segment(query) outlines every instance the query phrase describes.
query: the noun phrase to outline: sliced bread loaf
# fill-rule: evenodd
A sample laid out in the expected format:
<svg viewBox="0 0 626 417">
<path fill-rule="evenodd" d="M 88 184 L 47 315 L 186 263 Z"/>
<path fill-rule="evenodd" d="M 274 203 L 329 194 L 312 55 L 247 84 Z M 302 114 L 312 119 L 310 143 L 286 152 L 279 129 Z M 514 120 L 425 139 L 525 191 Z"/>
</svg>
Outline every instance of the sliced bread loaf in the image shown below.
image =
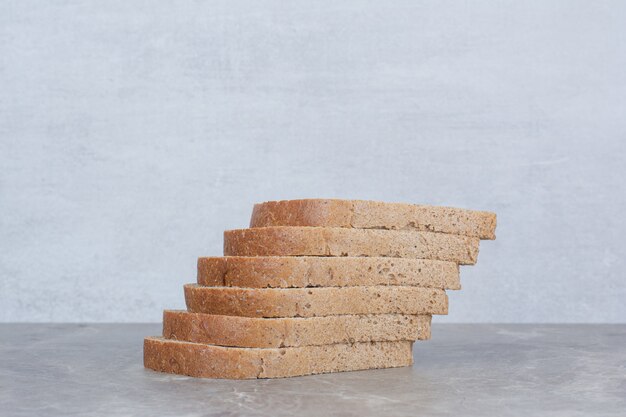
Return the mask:
<svg viewBox="0 0 626 417">
<path fill-rule="evenodd" d="M 355 200 L 315 199 L 272 201 L 254 205 L 250 227 L 289 226 L 341 227 L 348 228 L 414 230 L 449 233 L 477 237 L 481 239 L 495 239 L 496 217 L 495 213 L 454 208 L 422 205 Z"/>
<path fill-rule="evenodd" d="M 304 318 L 258 318 L 205 314 L 166 310 L 163 316 L 163 338 L 224 346 L 259 348 L 275 348 L 378 341 L 421 340 L 430 339 L 431 315 L 396 315 L 392 314 L 370 315 L 350 315 Z"/>
<path fill-rule="evenodd" d="M 186 304 L 189 311 L 193 312 L 222 315 L 254 317 L 306 317 L 366 314 L 447 314 L 448 300 L 444 290 L 438 289 L 402 286 L 338 287 L 294 288 L 282 289 L 268 288 L 210 287 L 187 284 L 184 288 Z"/>
<path fill-rule="evenodd" d="M 386 342 L 375 342 L 282 348 L 263 349 L 226 347 L 171 340 L 155 337 L 146 337 L 144 341 L 144 366 L 153 370 L 196 377 L 237 379 L 276 378 L 345 371 L 408 366 L 412 364 L 412 341 Z"/>
<path fill-rule="evenodd" d="M 460 289 L 459 269 L 457 263 L 444 261 L 401 258 L 365 257 L 277 257 L 273 256 L 251 257 L 202 257 L 197 260 L 197 284 L 208 286 L 254 287 L 258 288 L 327 287 L 390 285 L 415 286 L 448 289 Z"/>
<path fill-rule="evenodd" d="M 261 228 L 230 230 L 224 232 L 224 255 L 229 256 L 341 256 L 362 257 L 366 256 L 432 259 L 455 262 L 461 264 L 475 264 L 478 254 L 479 238 L 430 232 L 309 227 L 267 227 Z"/>
</svg>

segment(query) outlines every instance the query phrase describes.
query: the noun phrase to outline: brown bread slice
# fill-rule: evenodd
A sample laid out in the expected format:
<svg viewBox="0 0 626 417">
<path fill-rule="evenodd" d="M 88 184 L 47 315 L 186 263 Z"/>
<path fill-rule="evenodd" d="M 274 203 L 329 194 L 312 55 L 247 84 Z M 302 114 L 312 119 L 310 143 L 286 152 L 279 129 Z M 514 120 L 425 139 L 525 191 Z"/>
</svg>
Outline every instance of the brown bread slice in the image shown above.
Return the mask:
<svg viewBox="0 0 626 417">
<path fill-rule="evenodd" d="M 407 314 L 411 315 L 428 314 L 447 314 L 448 300 L 444 290 L 438 289 L 402 286 L 338 287 L 300 288 L 278 289 L 270 288 L 210 287 L 187 284 L 184 288 L 186 304 L 189 311 L 201 313 L 224 315 L 254 317 L 309 317 L 354 314 Z"/>
<path fill-rule="evenodd" d="M 424 340 L 430 338 L 431 315 L 398 315 L 392 314 L 370 315 L 350 315 L 304 318 L 257 318 L 206 314 L 165 310 L 163 317 L 163 338 L 224 346 L 259 348 L 275 348 L 377 341 Z"/>
<path fill-rule="evenodd" d="M 262 228 L 231 230 L 224 232 L 224 255 L 229 256 L 316 256 L 387 257 L 431 259 L 455 262 L 461 264 L 474 264 L 478 256 L 479 238 L 448 234 L 427 232 L 336 228 L 300 227 L 268 227 Z"/>
<path fill-rule="evenodd" d="M 495 239 L 496 217 L 495 213 L 456 208 L 409 204 L 356 200 L 314 199 L 273 201 L 254 205 L 250 227 L 290 226 L 338 227 L 372 229 L 416 230 L 449 233 L 477 237 L 481 239 Z"/>
<path fill-rule="evenodd" d="M 328 287 L 392 285 L 415 286 L 456 290 L 461 288 L 458 265 L 452 262 L 418 259 L 371 257 L 233 257 L 198 257 L 197 270 L 197 284 L 208 286 L 252 287 L 259 288 Z"/>
<path fill-rule="evenodd" d="M 407 366 L 412 364 L 412 341 L 386 342 L 371 342 L 363 343 L 264 349 L 226 347 L 170 340 L 156 337 L 146 337 L 144 341 L 144 367 L 158 371 L 186 375 L 194 377 L 240 379 L 277 378 L 335 372 Z"/>
</svg>

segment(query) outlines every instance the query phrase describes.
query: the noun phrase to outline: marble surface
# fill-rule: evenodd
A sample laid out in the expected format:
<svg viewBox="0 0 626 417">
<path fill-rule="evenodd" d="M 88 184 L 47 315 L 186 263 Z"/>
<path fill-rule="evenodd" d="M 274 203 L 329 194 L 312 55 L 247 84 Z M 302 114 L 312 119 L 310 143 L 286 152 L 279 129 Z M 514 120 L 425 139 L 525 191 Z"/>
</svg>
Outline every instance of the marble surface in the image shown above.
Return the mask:
<svg viewBox="0 0 626 417">
<path fill-rule="evenodd" d="M 626 416 L 626 325 L 472 325 L 434 324 L 432 341 L 415 343 L 415 365 L 408 368 L 344 373 L 275 380 L 236 381 L 195 379 L 145 370 L 142 365 L 142 337 L 160 333 L 160 324 L 0 324 L 0 413 L 3 417 L 24 416 L 236 416 L 243 415 L 300 416 L 326 415 L 347 416 L 440 416 L 447 415 L 480 416 Z"/>
<path fill-rule="evenodd" d="M 481 243 L 478 265 L 462 269 L 463 292 L 450 292 L 450 313 L 440 322 L 624 322 L 626 318 L 626 215 L 626 144 L 626 0 L 443 1 L 409 0 L 175 0 L 2 0 L 0 10 L 0 322 L 159 322 L 163 308 L 185 308 L 182 284 L 195 281 L 197 257 L 223 253 L 223 230 L 247 227 L 254 202 L 302 198 L 344 198 L 440 205 L 492 211 L 498 214 L 497 241 Z"/>
</svg>

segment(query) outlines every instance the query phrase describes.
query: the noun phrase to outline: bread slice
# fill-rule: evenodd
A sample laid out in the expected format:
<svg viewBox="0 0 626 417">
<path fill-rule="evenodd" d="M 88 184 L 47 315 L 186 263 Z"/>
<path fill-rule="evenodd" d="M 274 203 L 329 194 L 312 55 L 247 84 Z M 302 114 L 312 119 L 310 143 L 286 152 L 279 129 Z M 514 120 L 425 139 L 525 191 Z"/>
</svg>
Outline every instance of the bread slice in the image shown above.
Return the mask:
<svg viewBox="0 0 626 417">
<path fill-rule="evenodd" d="M 496 217 L 495 213 L 455 208 L 422 205 L 355 200 L 315 199 L 272 201 L 254 205 L 250 227 L 290 226 L 338 227 L 351 228 L 409 230 L 430 231 L 464 235 L 486 239 L 495 239 Z"/>
<path fill-rule="evenodd" d="M 447 314 L 448 300 L 444 290 L 438 289 L 402 286 L 340 287 L 296 288 L 283 289 L 265 288 L 261 289 L 233 287 L 206 287 L 188 283 L 184 288 L 187 309 L 192 312 L 223 315 L 254 317 L 309 317 L 354 314 Z"/>
<path fill-rule="evenodd" d="M 448 234 L 427 232 L 334 228 L 302 227 L 268 227 L 262 228 L 231 230 L 224 232 L 224 255 L 229 256 L 342 256 L 361 257 L 366 256 L 432 259 L 455 262 L 461 264 L 474 264 L 478 256 L 479 238 Z"/>
<path fill-rule="evenodd" d="M 430 338 L 431 315 L 396 315 L 392 314 L 372 315 L 350 315 L 304 318 L 256 318 L 192 313 L 185 311 L 165 311 L 163 317 L 163 338 L 224 346 L 259 348 L 275 348 L 377 341 L 422 340 Z"/>
<path fill-rule="evenodd" d="M 198 257 L 197 268 L 197 284 L 208 286 L 253 287 L 257 288 L 330 287 L 387 285 L 415 286 L 456 290 L 461 288 L 458 264 L 451 262 L 430 260 L 399 258 L 369 257 L 233 257 Z"/>
<path fill-rule="evenodd" d="M 157 337 L 146 337 L 144 341 L 144 367 L 158 371 L 186 375 L 194 377 L 239 379 L 276 378 L 335 372 L 407 366 L 412 364 L 412 341 L 386 342 L 371 342 L 363 343 L 264 349 L 225 347 L 164 339 Z"/>
</svg>

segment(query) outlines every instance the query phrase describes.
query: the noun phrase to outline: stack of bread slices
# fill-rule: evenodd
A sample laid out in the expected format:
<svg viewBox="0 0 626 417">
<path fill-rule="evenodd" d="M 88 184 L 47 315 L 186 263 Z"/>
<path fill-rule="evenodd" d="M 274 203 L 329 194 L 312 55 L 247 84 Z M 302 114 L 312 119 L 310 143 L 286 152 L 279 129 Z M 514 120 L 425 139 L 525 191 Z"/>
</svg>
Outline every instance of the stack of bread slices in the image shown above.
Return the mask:
<svg viewBox="0 0 626 417">
<path fill-rule="evenodd" d="M 413 341 L 430 339 L 431 315 L 448 313 L 448 301 L 445 290 L 460 289 L 459 266 L 476 264 L 480 239 L 495 239 L 496 216 L 492 213 L 453 208 L 363 201 L 312 199 L 269 202 L 255 205 L 249 229 L 226 231 L 224 235 L 224 256 L 199 258 L 197 284 L 187 284 L 184 289 L 187 311 L 164 311 L 163 337 L 147 337 L 144 342 L 144 365 L 154 370 L 198 377 L 243 379 L 288 377 L 311 374 L 407 366 L 412 364 Z"/>
</svg>

